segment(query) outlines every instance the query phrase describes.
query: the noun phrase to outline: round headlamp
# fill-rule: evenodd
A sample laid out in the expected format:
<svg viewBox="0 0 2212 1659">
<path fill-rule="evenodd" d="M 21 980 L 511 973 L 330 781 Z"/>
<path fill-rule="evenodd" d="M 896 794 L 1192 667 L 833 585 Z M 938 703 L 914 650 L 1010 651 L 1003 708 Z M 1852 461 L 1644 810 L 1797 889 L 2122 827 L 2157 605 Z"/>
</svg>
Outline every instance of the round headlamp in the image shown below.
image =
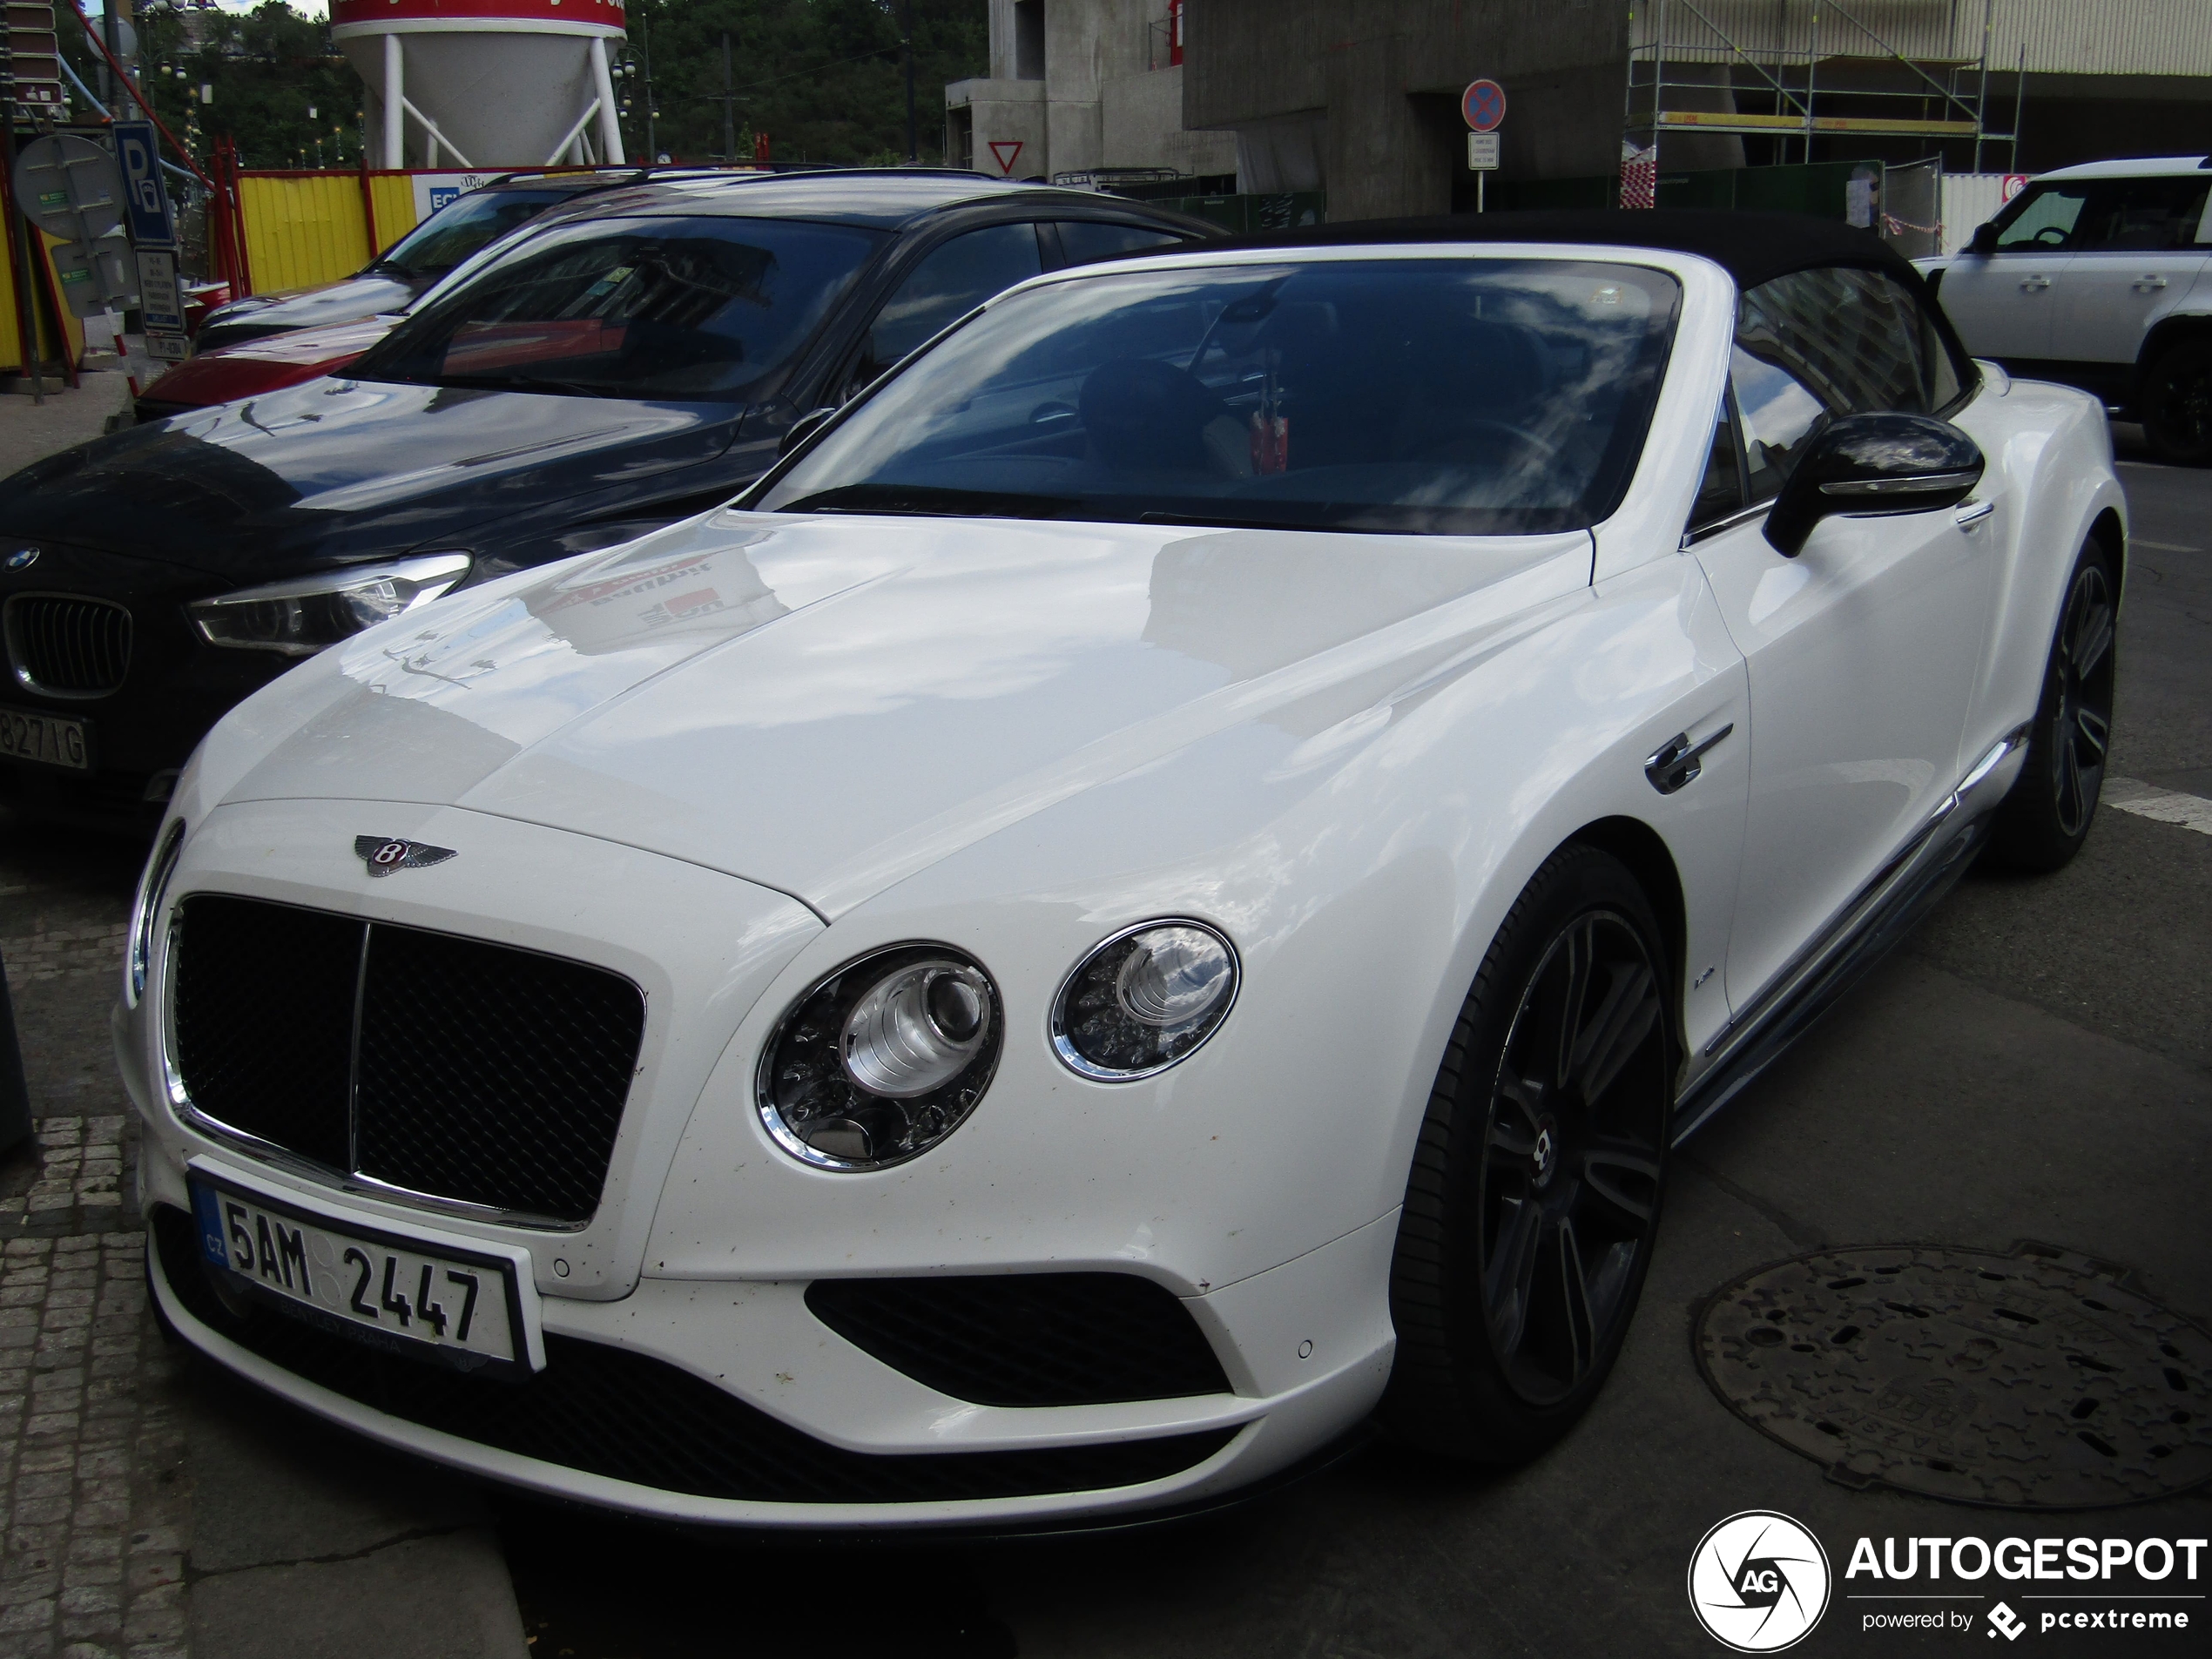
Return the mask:
<svg viewBox="0 0 2212 1659">
<path fill-rule="evenodd" d="M 1153 1075 L 1176 1063 L 1199 1047 L 1225 1019 L 1236 996 L 1240 974 L 1234 949 L 1223 934 L 1201 922 L 1172 919 L 1140 924 L 1108 938 L 1088 955 L 1062 986 L 1052 1012 L 1052 1042 L 1062 1061 L 1081 1075 L 1102 1081 L 1128 1081 Z"/>
<path fill-rule="evenodd" d="M 1003 1023 L 996 987 L 976 963 L 944 946 L 914 945 L 878 952 L 845 966 L 812 988 L 785 1015 L 767 1046 L 758 1080 L 758 1105 L 768 1131 L 786 1151 L 816 1167 L 844 1170 L 879 1170 L 905 1161 L 934 1146 L 962 1122 L 988 1086 L 1000 1054 Z"/>
</svg>

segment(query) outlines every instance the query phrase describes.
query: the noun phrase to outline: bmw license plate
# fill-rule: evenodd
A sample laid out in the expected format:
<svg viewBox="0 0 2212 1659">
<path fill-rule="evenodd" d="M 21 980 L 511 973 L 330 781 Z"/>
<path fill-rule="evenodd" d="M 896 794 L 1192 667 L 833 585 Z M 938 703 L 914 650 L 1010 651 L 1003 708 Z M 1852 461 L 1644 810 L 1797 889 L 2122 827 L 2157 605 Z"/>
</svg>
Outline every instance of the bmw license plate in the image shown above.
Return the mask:
<svg viewBox="0 0 2212 1659">
<path fill-rule="evenodd" d="M 502 1257 L 459 1250 L 347 1223 L 334 1223 L 193 1175 L 191 1188 L 201 1248 L 209 1262 L 227 1269 L 278 1309 L 370 1345 L 470 1369 L 534 1369 L 525 1333 L 515 1263 Z"/>
<path fill-rule="evenodd" d="M 0 707 L 0 757 L 82 771 L 91 770 L 91 731 L 86 722 L 20 709 Z"/>
</svg>

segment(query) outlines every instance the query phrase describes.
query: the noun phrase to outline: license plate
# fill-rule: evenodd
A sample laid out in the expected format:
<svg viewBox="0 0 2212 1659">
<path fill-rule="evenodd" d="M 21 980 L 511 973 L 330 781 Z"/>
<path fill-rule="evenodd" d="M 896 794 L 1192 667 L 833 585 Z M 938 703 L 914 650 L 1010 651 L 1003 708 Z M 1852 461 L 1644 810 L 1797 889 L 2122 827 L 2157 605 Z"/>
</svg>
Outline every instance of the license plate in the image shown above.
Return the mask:
<svg viewBox="0 0 2212 1659">
<path fill-rule="evenodd" d="M 531 1369 L 513 1262 L 348 1224 L 334 1224 L 195 1177 L 191 1189 L 204 1254 L 281 1310 L 373 1345 L 475 1370 L 489 1367 Z"/>
<path fill-rule="evenodd" d="M 86 722 L 11 708 L 0 708 L 0 757 L 88 772 L 91 768 L 90 728 Z"/>
</svg>

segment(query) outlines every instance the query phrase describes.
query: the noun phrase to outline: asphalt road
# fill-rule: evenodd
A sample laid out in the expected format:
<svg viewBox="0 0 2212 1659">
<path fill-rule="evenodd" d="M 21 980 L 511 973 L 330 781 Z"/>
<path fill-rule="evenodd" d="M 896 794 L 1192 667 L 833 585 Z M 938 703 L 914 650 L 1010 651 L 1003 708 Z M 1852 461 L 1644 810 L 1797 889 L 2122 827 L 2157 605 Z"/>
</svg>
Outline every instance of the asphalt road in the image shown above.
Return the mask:
<svg viewBox="0 0 2212 1659">
<path fill-rule="evenodd" d="M 1729 1413 L 1692 1361 L 1692 1315 L 1710 1293 L 1758 1265 L 1828 1245 L 1909 1243 L 2006 1251 L 2029 1238 L 2128 1267 L 2139 1291 L 2212 1329 L 2212 1233 L 2203 1205 L 2212 1147 L 2212 833 L 2108 810 L 2071 869 L 2038 880 L 1971 873 L 1913 937 L 1687 1149 L 1676 1164 L 1654 1270 L 1622 1363 L 1590 1417 L 1554 1453 L 1515 1472 L 1473 1471 L 1379 1443 L 1287 1489 L 1203 1521 L 1110 1535 L 900 1548 L 704 1541 L 485 1494 L 256 1406 L 248 1392 L 200 1367 L 175 1386 L 187 1427 L 193 1644 L 199 1654 L 512 1654 L 501 1555 L 534 1654 L 547 1659 L 798 1659 L 1291 1656 L 1305 1658 L 1718 1652 L 1690 1620 L 1683 1584 L 1692 1547 L 1715 1521 L 1748 1507 L 1785 1511 L 1826 1540 L 2035 1529 L 2022 1517 L 1841 1484 Z M 2123 618 L 2114 772 L 2169 790 L 2212 798 L 2212 477 L 2143 463 L 2121 432 L 2135 538 Z M 17 829 L 0 838 L 0 935 L 81 934 L 94 950 L 129 897 L 130 852 Z M 115 1095 L 105 1057 L 105 987 L 64 976 L 17 993 L 40 1112 L 98 1109 Z M 2212 1530 L 2212 1494 L 2202 1490 L 2114 1513 L 2090 1529 L 2201 1538 Z M 1796 1651 L 1842 1654 L 1881 1646 L 1835 1615 Z"/>
</svg>

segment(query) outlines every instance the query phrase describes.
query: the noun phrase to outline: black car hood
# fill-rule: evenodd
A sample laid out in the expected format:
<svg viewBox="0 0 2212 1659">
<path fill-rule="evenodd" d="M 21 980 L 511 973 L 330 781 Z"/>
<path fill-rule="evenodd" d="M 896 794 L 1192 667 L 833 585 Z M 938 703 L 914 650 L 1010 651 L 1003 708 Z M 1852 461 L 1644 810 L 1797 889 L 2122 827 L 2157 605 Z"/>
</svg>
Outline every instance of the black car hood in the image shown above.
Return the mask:
<svg viewBox="0 0 2212 1659">
<path fill-rule="evenodd" d="M 729 447 L 745 413 L 743 406 L 624 401 L 590 397 L 323 379 L 235 403 L 181 415 L 65 450 L 0 482 L 0 536 L 47 539 L 166 562 L 239 580 L 428 545 L 466 545 L 470 531 L 561 501 L 621 489 L 654 475 L 711 460 Z"/>
<path fill-rule="evenodd" d="M 430 282 L 430 278 L 404 279 L 394 274 L 365 273 L 336 283 L 296 293 L 246 299 L 218 308 L 206 319 L 206 330 L 219 332 L 234 324 L 249 324 L 256 334 L 275 330 L 321 327 L 405 308 Z"/>
</svg>

